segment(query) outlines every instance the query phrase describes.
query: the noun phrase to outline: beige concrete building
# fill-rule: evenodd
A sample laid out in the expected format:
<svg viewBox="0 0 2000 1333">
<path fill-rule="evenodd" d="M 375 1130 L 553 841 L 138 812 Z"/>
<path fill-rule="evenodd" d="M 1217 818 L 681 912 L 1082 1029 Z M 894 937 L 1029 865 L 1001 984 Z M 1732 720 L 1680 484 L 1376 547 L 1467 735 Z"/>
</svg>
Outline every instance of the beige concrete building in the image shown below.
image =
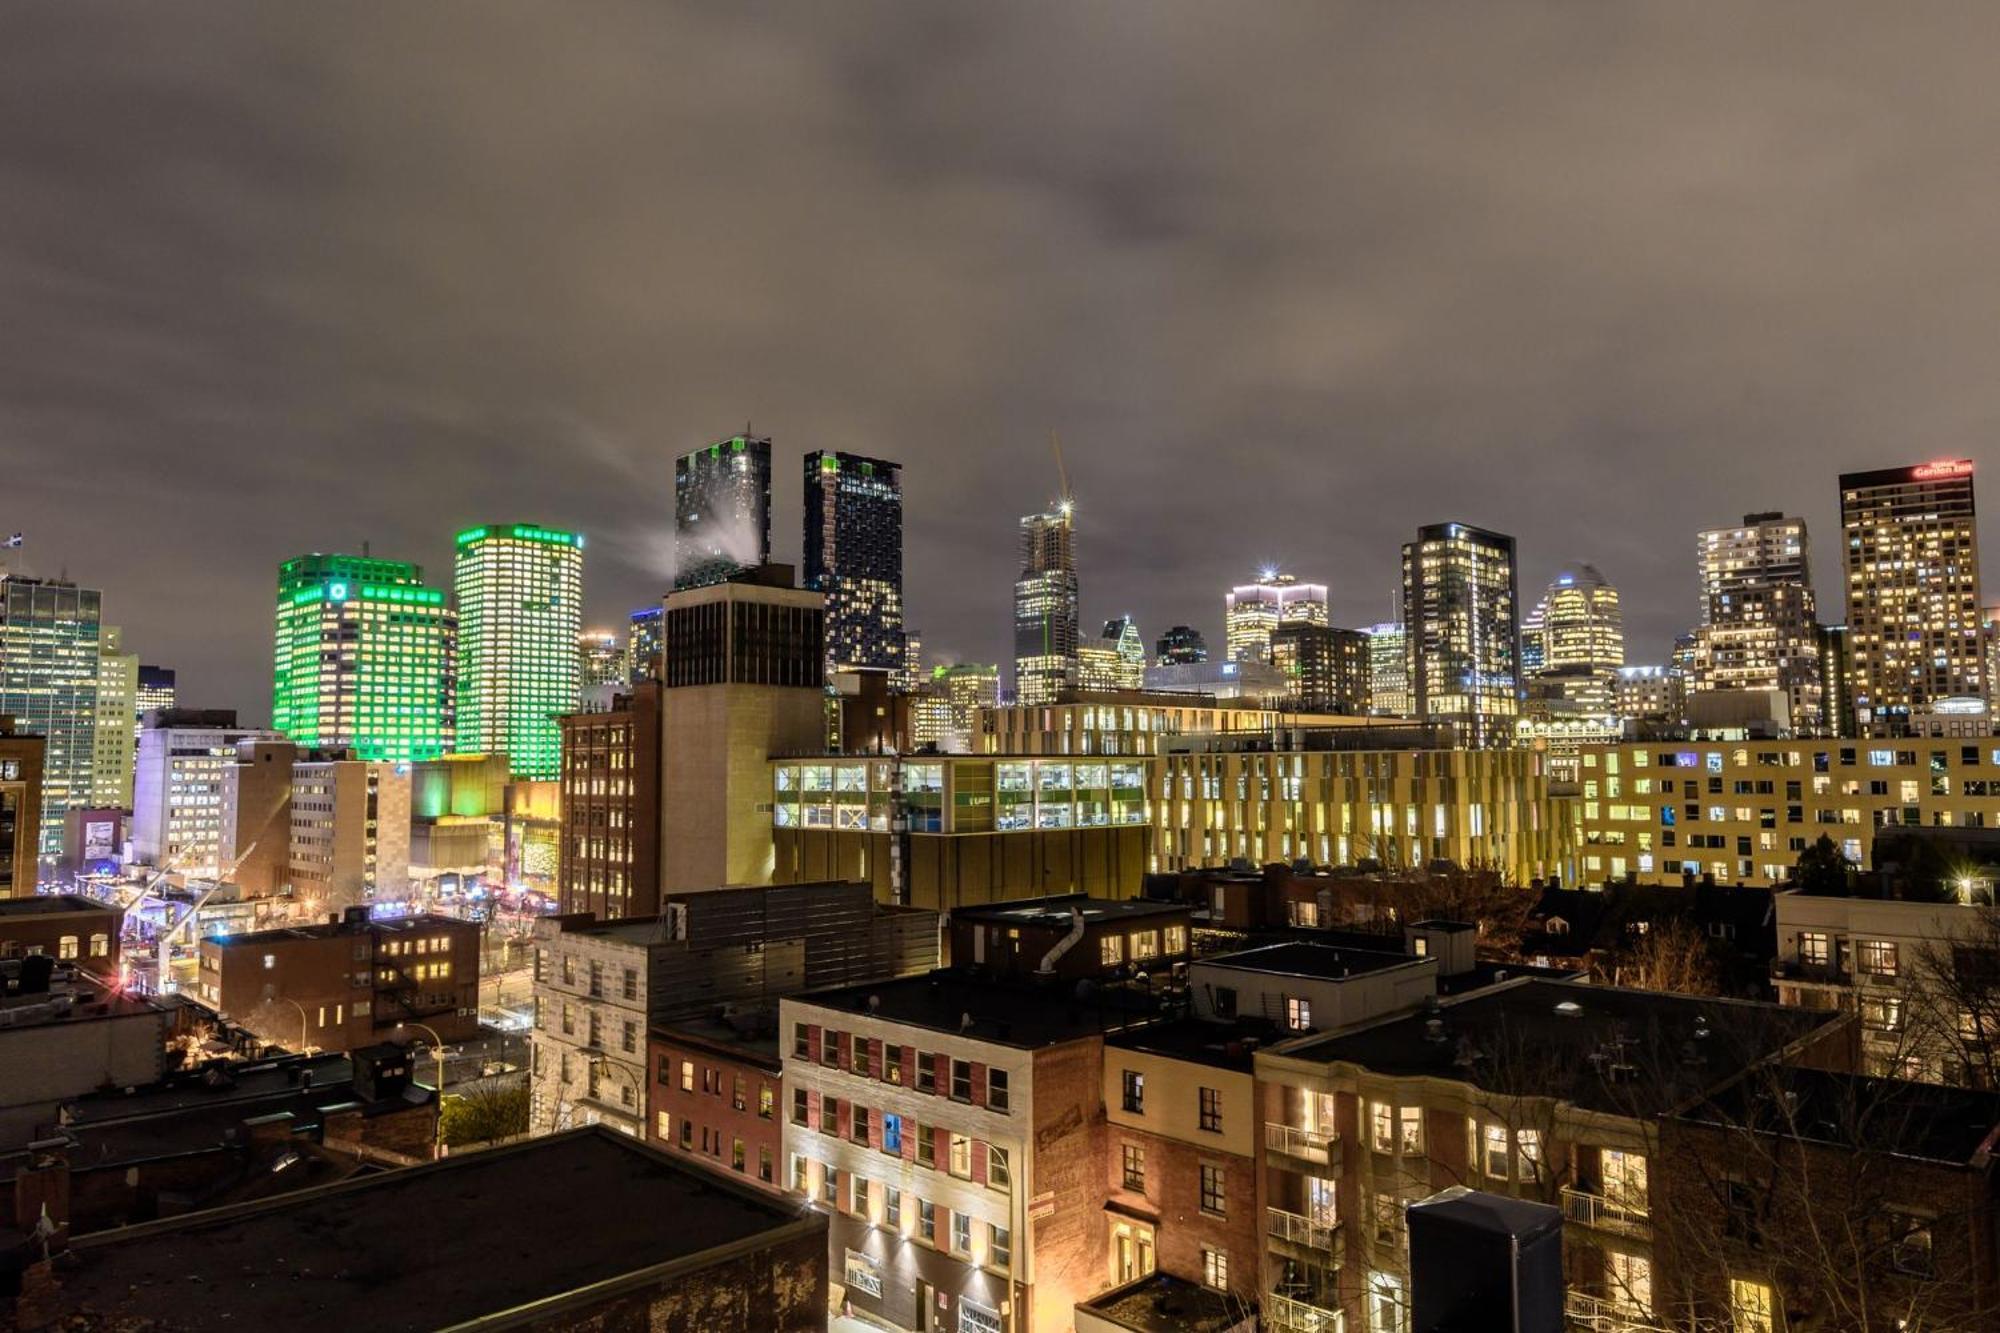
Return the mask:
<svg viewBox="0 0 2000 1333">
<path fill-rule="evenodd" d="M 1379 720 L 1336 714 L 1302 713 L 1224 703 L 1204 695 L 1153 691 L 1119 691 L 1073 696 L 1059 703 L 1034 706 L 980 707 L 974 715 L 973 750 L 983 755 L 1149 755 L 1163 752 L 1171 738 L 1268 733 L 1279 728 L 1366 728 L 1380 725 Z"/>
<path fill-rule="evenodd" d="M 769 797 L 771 755 L 823 749 L 826 720 L 824 693 L 824 597 L 792 587 L 789 566 L 767 565 L 727 582 L 673 592 L 664 603 L 665 676 L 661 792 L 661 885 L 663 892 L 771 883 L 773 867 L 770 825 L 759 809 Z"/>
<path fill-rule="evenodd" d="M 406 897 L 409 880 L 410 781 L 401 765 L 345 759 L 314 759 L 293 764 L 289 851 L 292 886 L 297 897 L 321 913 Z"/>
<path fill-rule="evenodd" d="M 1643 883 L 1672 883 L 1688 872 L 1767 887 L 1785 880 L 1799 852 L 1825 832 L 1856 864 L 1869 864 L 1876 829 L 1887 826 L 1989 827 L 2000 817 L 2000 743 L 1904 739 L 1867 741 L 1823 740 L 1634 743 L 1586 748 L 1581 756 L 1580 857 L 1584 883 L 1632 876 Z"/>
<path fill-rule="evenodd" d="M 138 655 L 122 652 L 122 630 L 112 626 L 102 627 L 97 692 L 97 720 L 92 751 L 93 803 L 100 807 L 132 809 L 136 758 L 136 733 L 129 723 L 135 712 L 139 666 Z"/>
</svg>

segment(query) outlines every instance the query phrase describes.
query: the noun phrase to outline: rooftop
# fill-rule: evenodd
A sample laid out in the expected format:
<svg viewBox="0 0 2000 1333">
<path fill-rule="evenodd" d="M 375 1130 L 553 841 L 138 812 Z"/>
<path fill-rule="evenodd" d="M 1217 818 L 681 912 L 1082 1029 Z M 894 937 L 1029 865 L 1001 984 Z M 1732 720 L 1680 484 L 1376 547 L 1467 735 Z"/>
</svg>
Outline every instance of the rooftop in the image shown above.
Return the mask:
<svg viewBox="0 0 2000 1333">
<path fill-rule="evenodd" d="M 656 1040 L 706 1048 L 722 1055 L 754 1063 L 774 1073 L 782 1072 L 782 1059 L 776 1019 L 775 1001 L 770 1008 L 747 1016 L 742 1027 L 725 1018 L 693 1017 L 652 1025 L 648 1035 Z"/>
<path fill-rule="evenodd" d="M 1237 953 L 1206 958 L 1198 965 L 1269 974 L 1306 977 L 1328 980 L 1341 980 L 1403 966 L 1410 966 L 1434 961 L 1404 953 L 1344 947 L 1309 942 L 1296 941 L 1266 945 Z"/>
<path fill-rule="evenodd" d="M 1685 1120 L 1778 1134 L 1847 1149 L 1860 1145 L 1895 1155 L 1953 1164 L 1969 1164 L 2000 1149 L 2000 1092 L 1977 1090 L 1784 1066 L 1753 1071 L 1682 1114 Z"/>
<path fill-rule="evenodd" d="M 123 909 L 115 905 L 80 895 L 59 894 L 28 897 L 0 898 L 0 918 L 56 915 L 87 912 L 121 914 Z"/>
<path fill-rule="evenodd" d="M 1130 1028 L 1151 1021 L 1158 1013 L 1157 1003 L 1121 990 L 1081 982 L 1074 985 L 995 982 L 945 969 L 925 975 L 816 992 L 797 997 L 800 1002 L 942 1032 L 960 1033 L 980 1040 L 1030 1049 Z"/>
<path fill-rule="evenodd" d="M 1130 1029 L 1107 1038 L 1107 1046 L 1143 1052 L 1247 1074 L 1253 1071 L 1256 1048 L 1273 1045 L 1288 1036 L 1274 1024 L 1252 1019 L 1222 1021 L 1185 1017 Z"/>
<path fill-rule="evenodd" d="M 356 934 L 370 929 L 394 933 L 442 927 L 476 927 L 476 923 L 460 918 L 434 914 L 380 920 L 367 919 L 332 921 L 280 927 L 237 935 L 215 937 L 210 941 L 224 947 L 247 946 L 289 939 L 322 939 Z"/>
<path fill-rule="evenodd" d="M 951 914 L 953 921 L 979 921 L 999 924 L 1068 926 L 1073 912 L 1082 914 L 1086 924 L 1151 916 L 1186 916 L 1191 909 L 1184 903 L 1138 899 L 1120 900 L 1093 898 L 1083 894 L 1069 894 L 954 908 Z"/>
<path fill-rule="evenodd" d="M 1134 1333 L 1222 1333 L 1251 1324 L 1241 1301 L 1191 1281 L 1158 1271 L 1079 1303 L 1077 1308 Z"/>
<path fill-rule="evenodd" d="M 71 1246 L 76 1263 L 61 1273 L 57 1325 L 77 1333 L 143 1326 L 158 1333 L 217 1328 L 284 1328 L 290 1333 L 346 1333 L 357 1328 L 403 1333 L 447 1327 L 676 1264 L 698 1265 L 704 1253 L 763 1237 L 780 1244 L 795 1233 L 825 1235 L 825 1220 L 702 1169 L 684 1165 L 614 1131 L 593 1127 L 506 1147 L 85 1238 Z M 393 1218 L 422 1219 L 419 1226 L 384 1225 Z"/>
<path fill-rule="evenodd" d="M 1824 1025 L 1841 1021 L 1837 1014 L 1747 1001 L 1695 997 L 1566 981 L 1533 979 L 1507 983 L 1391 1019 L 1328 1036 L 1307 1038 L 1280 1051 L 1283 1057 L 1314 1063 L 1346 1062 L 1389 1076 L 1443 1078 L 1502 1093 L 1552 1097 L 1607 1114 L 1647 1117 L 1673 1110 L 1698 1092 L 1795 1043 Z"/>
</svg>

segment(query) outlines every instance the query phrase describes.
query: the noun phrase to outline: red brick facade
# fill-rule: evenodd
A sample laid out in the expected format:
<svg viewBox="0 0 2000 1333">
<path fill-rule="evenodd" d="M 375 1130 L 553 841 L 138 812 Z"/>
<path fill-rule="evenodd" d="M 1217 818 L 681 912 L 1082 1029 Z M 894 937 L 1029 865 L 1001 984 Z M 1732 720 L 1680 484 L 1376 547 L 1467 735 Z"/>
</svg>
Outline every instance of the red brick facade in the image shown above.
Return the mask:
<svg viewBox="0 0 2000 1333">
<path fill-rule="evenodd" d="M 649 1038 L 646 1137 L 659 1146 L 690 1155 L 719 1170 L 730 1171 L 763 1188 L 782 1194 L 786 1187 L 782 1149 L 782 1117 L 786 1114 L 781 1065 L 774 1052 L 762 1054 L 676 1030 L 659 1030 Z"/>
</svg>

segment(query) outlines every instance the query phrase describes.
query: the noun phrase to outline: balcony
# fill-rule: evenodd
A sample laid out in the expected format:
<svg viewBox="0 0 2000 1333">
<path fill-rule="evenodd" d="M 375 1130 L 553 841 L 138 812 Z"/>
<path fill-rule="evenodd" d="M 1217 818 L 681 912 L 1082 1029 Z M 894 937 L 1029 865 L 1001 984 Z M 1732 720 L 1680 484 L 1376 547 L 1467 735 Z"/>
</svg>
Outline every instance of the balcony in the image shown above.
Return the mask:
<svg viewBox="0 0 2000 1333">
<path fill-rule="evenodd" d="M 1267 1235 L 1276 1242 L 1307 1252 L 1301 1257 L 1337 1266 L 1340 1256 L 1337 1244 L 1340 1233 L 1339 1224 L 1317 1222 L 1305 1216 L 1275 1207 L 1267 1207 Z"/>
<path fill-rule="evenodd" d="M 1770 975 L 1772 980 L 1814 985 L 1847 986 L 1854 984 L 1856 977 L 1843 966 L 1832 962 L 1811 961 L 1795 958 L 1776 958 L 1770 962 Z"/>
<path fill-rule="evenodd" d="M 1267 1325 L 1278 1333 L 1345 1333 L 1344 1313 L 1336 1309 L 1329 1309 L 1273 1292 L 1266 1297 L 1265 1312 Z"/>
<path fill-rule="evenodd" d="M 1280 1159 L 1272 1164 L 1293 1169 L 1338 1165 L 1333 1149 L 1339 1140 L 1338 1134 L 1330 1130 L 1310 1130 L 1267 1121 L 1265 1147 L 1268 1155 Z"/>
<path fill-rule="evenodd" d="M 1566 1220 L 1590 1228 L 1643 1239 L 1650 1239 L 1652 1232 L 1649 1213 L 1646 1209 L 1616 1202 L 1604 1196 L 1565 1187 L 1561 1192 L 1563 1212 Z"/>
<path fill-rule="evenodd" d="M 1571 1290 L 1565 1293 L 1565 1314 L 1567 1326 L 1571 1333 L 1663 1333 L 1664 1325 L 1655 1322 L 1651 1315 L 1632 1310 L 1629 1306 L 1592 1294 Z"/>
</svg>

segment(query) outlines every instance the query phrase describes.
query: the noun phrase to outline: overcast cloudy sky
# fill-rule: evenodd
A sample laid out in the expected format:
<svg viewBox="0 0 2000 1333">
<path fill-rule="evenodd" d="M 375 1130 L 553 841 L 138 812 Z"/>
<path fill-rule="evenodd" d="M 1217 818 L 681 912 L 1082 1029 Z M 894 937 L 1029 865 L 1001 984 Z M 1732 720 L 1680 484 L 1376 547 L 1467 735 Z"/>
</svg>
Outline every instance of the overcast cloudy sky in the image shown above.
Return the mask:
<svg viewBox="0 0 2000 1333">
<path fill-rule="evenodd" d="M 1218 636 L 1223 588 L 1269 560 L 1331 585 L 1337 624 L 1387 618 L 1400 545 L 1421 522 L 1462 519 L 1518 535 L 1526 598 L 1564 561 L 1591 560 L 1623 590 L 1636 660 L 1656 660 L 1694 614 L 1693 532 L 1763 507 L 1802 511 L 1814 526 L 1817 584 L 1837 615 L 1836 473 L 1958 455 L 1987 462 L 2000 413 L 2000 173 L 2000 6 L 1505 3 L 1024 3 L 103 5 L 12 3 L 0 25 L 0 531 L 27 530 L 29 569 L 97 585 L 135 652 L 180 669 L 184 699 L 267 716 L 274 567 L 298 551 L 359 548 L 420 561 L 446 586 L 451 532 L 473 521 L 527 519 L 586 531 L 589 618 L 611 623 L 661 590 L 675 454 L 750 422 L 777 442 L 776 554 L 797 559 L 800 454 L 818 446 L 870 452 L 905 463 L 910 616 L 939 655 L 992 660 L 1006 654 L 1016 520 L 1056 491 L 1046 432 L 1061 431 L 1078 501 L 1085 621 L 1132 611 L 1148 636 L 1179 620 Z"/>
</svg>

